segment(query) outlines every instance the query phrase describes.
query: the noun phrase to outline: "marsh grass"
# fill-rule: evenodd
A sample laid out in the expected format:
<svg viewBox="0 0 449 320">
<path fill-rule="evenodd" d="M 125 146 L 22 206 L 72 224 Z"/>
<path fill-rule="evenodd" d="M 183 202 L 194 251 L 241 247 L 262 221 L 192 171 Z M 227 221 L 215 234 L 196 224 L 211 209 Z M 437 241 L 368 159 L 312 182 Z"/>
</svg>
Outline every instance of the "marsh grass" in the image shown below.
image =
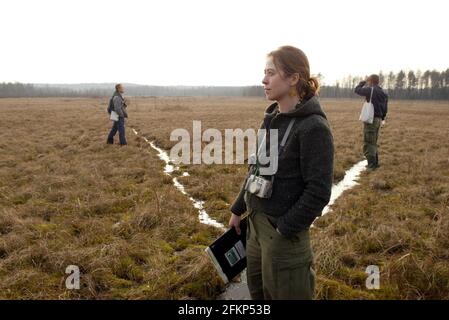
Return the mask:
<svg viewBox="0 0 449 320">
<path fill-rule="evenodd" d="M 128 132 L 129 146 L 125 148 L 104 143 L 111 123 L 105 118 L 103 101 L 91 99 L 69 99 L 63 102 L 59 99 L 13 100 L 0 100 L 0 108 L 9 115 L 0 120 L 2 130 L 0 172 L 0 298 L 21 299 L 129 299 L 185 299 L 210 298 L 224 287 L 215 274 L 210 272 L 210 265 L 203 253 L 205 246 L 214 240 L 221 232 L 198 223 L 197 213 L 187 198 L 175 189 L 161 170 L 161 162 L 142 140 Z M 81 290 L 67 290 L 65 286 L 65 270 L 68 265 L 78 265 L 81 272 Z"/>
<path fill-rule="evenodd" d="M 381 169 L 363 173 L 359 185 L 344 194 L 334 205 L 331 213 L 317 220 L 316 227 L 311 232 L 318 276 L 317 299 L 449 299 L 449 228 L 449 124 L 449 106 L 448 102 L 416 101 L 392 101 L 390 107 L 387 124 L 381 131 L 379 140 Z M 209 127 L 221 130 L 228 128 L 257 129 L 268 104 L 265 100 L 245 98 L 237 99 L 185 99 L 165 99 L 155 98 L 151 101 L 136 99 L 138 107 L 135 124 L 167 150 L 176 143 L 169 141 L 170 131 L 176 128 L 191 130 L 193 120 L 201 120 L 203 131 Z M 205 206 L 210 215 L 226 225 L 229 218 L 229 205 L 234 200 L 246 173 L 246 165 L 190 165 L 185 168 L 190 173 L 189 177 L 181 178 L 190 193 L 196 197 L 206 201 Z M 322 99 L 322 106 L 328 117 L 333 132 L 335 148 L 334 182 L 341 180 L 348 169 L 362 159 L 362 126 L 357 119 L 361 104 L 360 100 L 342 100 Z M 365 288 L 366 268 L 370 264 L 379 265 L 381 272 L 381 289 L 373 291 Z M 187 107 L 170 113 L 149 113 L 151 106 L 172 111 L 177 104 Z"/>
<path fill-rule="evenodd" d="M 184 128 L 192 132 L 192 120 L 202 120 L 202 129 L 259 128 L 267 101 L 254 98 L 134 98 L 130 107 L 127 134 L 130 146 L 124 148 L 104 144 L 110 125 L 105 113 L 107 99 L 1 99 L 0 107 L 7 116 L 0 119 L 2 129 L 0 171 L 0 294 L 3 298 L 162 299 L 214 298 L 224 287 L 203 249 L 220 234 L 219 230 L 198 223 L 197 212 L 186 197 L 173 187 L 171 178 L 162 173 L 163 164 L 145 142 L 130 131 L 130 127 L 168 151 L 176 142 L 169 139 L 172 129 Z M 449 171 L 449 104 L 445 102 L 392 101 L 387 123 L 379 135 L 381 169 L 362 174 L 359 185 L 344 193 L 332 207 L 333 211 L 316 221 L 311 235 L 317 273 L 317 299 L 449 299 Z M 229 205 L 237 194 L 247 169 L 247 165 L 180 165 L 191 175 L 179 178 L 191 196 L 205 201 L 205 208 L 212 217 L 226 225 L 229 219 Z M 361 160 L 362 132 L 358 117 L 361 101 L 321 99 L 333 131 L 335 147 L 334 182 L 339 181 L 353 164 Z M 65 267 L 70 264 L 81 266 L 82 290 L 65 290 Z M 381 269 L 381 290 L 365 289 L 365 268 L 373 263 Z"/>
</svg>

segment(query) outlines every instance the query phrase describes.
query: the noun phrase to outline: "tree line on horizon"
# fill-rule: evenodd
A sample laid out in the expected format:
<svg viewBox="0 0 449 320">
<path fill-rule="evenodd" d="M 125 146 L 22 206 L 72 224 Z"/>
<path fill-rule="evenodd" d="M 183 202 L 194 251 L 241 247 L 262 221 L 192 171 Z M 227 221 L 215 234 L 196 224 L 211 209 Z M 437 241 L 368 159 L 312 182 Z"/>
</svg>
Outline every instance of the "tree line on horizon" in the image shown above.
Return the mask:
<svg viewBox="0 0 449 320">
<path fill-rule="evenodd" d="M 409 70 L 409 71 L 400 70 L 399 72 L 395 73 L 391 71 L 388 73 L 379 72 L 380 85 L 388 94 L 391 99 L 399 99 L 449 100 L 449 68 L 443 71 L 432 70 L 420 71 Z M 362 77 L 358 76 L 349 76 L 337 82 L 334 86 L 324 87 L 322 91 L 323 96 L 336 97 L 347 97 L 352 94 L 353 90 L 358 83 L 366 78 L 367 76 Z"/>
<path fill-rule="evenodd" d="M 436 100 L 449 100 L 449 68 L 444 71 L 429 70 L 423 71 L 406 71 L 402 70 L 396 73 L 392 72 L 387 73 L 379 72 L 380 84 L 386 91 L 391 99 Z M 114 84 L 80 84 L 66 85 L 50 84 L 46 85 L 38 84 L 8 83 L 0 83 L 0 98 L 15 97 L 108 97 L 113 93 Z M 264 96 L 263 86 L 158 86 L 125 84 L 127 96 L 192 96 L 196 97 L 205 96 L 234 96 L 239 97 Z M 320 97 L 331 98 L 353 98 L 358 96 L 354 93 L 355 86 L 366 77 L 350 75 L 332 85 L 322 85 L 320 92 Z M 317 78 L 322 78 L 320 73 Z"/>
</svg>

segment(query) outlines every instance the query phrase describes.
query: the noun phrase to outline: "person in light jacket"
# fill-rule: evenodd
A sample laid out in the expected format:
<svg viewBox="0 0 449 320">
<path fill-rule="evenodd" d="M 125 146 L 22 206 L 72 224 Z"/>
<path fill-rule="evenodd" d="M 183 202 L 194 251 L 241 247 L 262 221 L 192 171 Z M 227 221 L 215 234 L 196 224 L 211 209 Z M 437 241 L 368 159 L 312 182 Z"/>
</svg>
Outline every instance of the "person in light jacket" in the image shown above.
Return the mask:
<svg viewBox="0 0 449 320">
<path fill-rule="evenodd" d="M 115 91 L 111 99 L 112 108 L 111 109 L 117 113 L 119 117 L 118 121 L 113 121 L 113 124 L 107 139 L 108 144 L 114 144 L 114 137 L 117 131 L 119 132 L 119 140 L 121 146 L 127 145 L 125 134 L 125 118 L 128 118 L 128 115 L 126 111 L 127 105 L 125 100 L 123 96 L 124 94 L 124 89 L 122 84 L 117 84 L 115 87 Z"/>
</svg>

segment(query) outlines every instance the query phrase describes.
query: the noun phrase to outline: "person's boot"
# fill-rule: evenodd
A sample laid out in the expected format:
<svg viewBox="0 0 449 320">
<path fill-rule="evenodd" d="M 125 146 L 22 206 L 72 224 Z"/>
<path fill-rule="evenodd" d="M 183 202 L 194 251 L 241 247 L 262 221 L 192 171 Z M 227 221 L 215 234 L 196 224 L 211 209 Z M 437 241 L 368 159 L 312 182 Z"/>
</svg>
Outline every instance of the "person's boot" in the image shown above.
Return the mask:
<svg viewBox="0 0 449 320">
<path fill-rule="evenodd" d="M 368 163 L 369 164 L 365 167 L 370 170 L 375 170 L 377 168 L 376 165 L 376 157 L 374 156 L 367 156 Z"/>
<path fill-rule="evenodd" d="M 375 168 L 379 168 L 380 167 L 378 153 L 376 153 L 375 162 L 374 164 Z"/>
</svg>

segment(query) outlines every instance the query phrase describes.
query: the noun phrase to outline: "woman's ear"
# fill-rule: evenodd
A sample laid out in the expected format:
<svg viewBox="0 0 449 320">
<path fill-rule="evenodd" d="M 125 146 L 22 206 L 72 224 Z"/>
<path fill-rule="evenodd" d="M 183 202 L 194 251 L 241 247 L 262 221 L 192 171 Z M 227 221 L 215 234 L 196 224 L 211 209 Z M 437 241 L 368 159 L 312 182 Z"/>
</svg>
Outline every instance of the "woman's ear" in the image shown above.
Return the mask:
<svg viewBox="0 0 449 320">
<path fill-rule="evenodd" d="M 291 75 L 290 80 L 290 85 L 292 86 L 296 86 L 299 81 L 299 73 L 295 73 Z"/>
</svg>

